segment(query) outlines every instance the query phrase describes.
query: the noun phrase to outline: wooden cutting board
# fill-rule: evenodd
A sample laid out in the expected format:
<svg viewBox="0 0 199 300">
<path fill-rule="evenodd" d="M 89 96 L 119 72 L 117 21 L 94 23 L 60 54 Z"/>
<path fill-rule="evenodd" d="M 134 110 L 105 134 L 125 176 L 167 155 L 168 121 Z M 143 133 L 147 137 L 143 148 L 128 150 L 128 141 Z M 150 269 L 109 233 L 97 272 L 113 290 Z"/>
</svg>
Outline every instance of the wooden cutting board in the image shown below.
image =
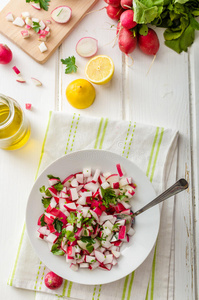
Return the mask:
<svg viewBox="0 0 199 300">
<path fill-rule="evenodd" d="M 11 0 L 4 8 L 0 13 L 0 32 L 17 45 L 35 60 L 39 63 L 44 64 L 57 48 L 70 33 L 92 7 L 99 0 L 51 0 L 50 5 L 48 11 L 42 9 L 38 10 L 32 7 L 30 3 L 26 3 L 26 0 Z M 30 31 L 31 36 L 25 40 L 21 35 L 21 31 L 25 30 L 25 26 L 23 27 L 19 27 L 6 20 L 6 16 L 8 12 L 12 12 L 15 18 L 21 15 L 21 13 L 26 11 L 30 13 L 31 17 L 37 18 L 44 21 L 49 19 L 53 22 L 49 26 L 51 29 L 51 35 L 47 39 L 45 43 L 48 49 L 47 51 L 42 53 L 38 47 L 40 45 L 41 41 L 38 40 L 38 35 L 32 28 Z M 65 5 L 69 6 L 72 10 L 72 16 L 68 23 L 64 24 L 59 24 L 53 21 L 50 15 L 52 10 L 56 7 L 61 5 Z"/>
</svg>

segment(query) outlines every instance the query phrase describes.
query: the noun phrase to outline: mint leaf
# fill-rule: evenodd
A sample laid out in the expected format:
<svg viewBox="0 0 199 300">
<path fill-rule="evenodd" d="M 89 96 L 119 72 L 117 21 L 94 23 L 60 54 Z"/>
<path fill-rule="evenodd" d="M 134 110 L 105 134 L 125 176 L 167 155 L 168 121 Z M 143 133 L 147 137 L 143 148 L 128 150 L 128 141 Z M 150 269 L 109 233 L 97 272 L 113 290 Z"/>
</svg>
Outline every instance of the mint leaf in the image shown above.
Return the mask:
<svg viewBox="0 0 199 300">
<path fill-rule="evenodd" d="M 75 63 L 76 61 L 76 60 L 74 56 L 70 56 L 72 57 L 69 57 L 65 59 L 61 59 L 62 64 L 65 64 L 66 65 L 65 74 L 68 74 L 73 72 L 75 73 L 77 72 L 77 68 L 78 68 Z"/>
</svg>

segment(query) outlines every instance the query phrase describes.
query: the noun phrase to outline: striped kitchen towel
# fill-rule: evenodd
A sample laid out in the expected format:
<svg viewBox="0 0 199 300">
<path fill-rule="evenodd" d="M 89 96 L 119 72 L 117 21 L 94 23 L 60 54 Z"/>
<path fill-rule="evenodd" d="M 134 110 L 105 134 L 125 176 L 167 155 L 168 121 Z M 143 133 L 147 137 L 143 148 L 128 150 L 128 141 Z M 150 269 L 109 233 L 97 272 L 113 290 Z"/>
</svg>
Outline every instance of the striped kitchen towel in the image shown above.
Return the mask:
<svg viewBox="0 0 199 300">
<path fill-rule="evenodd" d="M 132 161 L 147 175 L 158 194 L 166 187 L 166 183 L 173 184 L 176 179 L 177 145 L 178 133 L 173 130 L 139 124 L 132 121 L 116 121 L 105 118 L 93 118 L 76 114 L 70 115 L 63 112 L 50 112 L 49 121 L 44 139 L 36 177 L 52 162 L 58 158 L 73 151 L 84 149 L 102 149 L 114 152 Z M 60 288 L 54 291 L 47 289 L 44 283 L 45 274 L 50 271 L 39 259 L 36 255 L 30 244 L 24 227 L 15 263 L 8 284 L 15 287 L 28 289 L 36 292 L 36 300 L 57 300 L 62 298 L 71 299 L 100 300 L 165 300 L 172 295 L 172 282 L 167 279 L 173 277 L 168 275 L 172 272 L 171 248 L 172 236 L 172 226 L 174 202 L 173 199 L 167 201 L 163 204 L 161 218 L 161 225 L 156 245 L 147 258 L 139 268 L 127 276 L 115 282 L 107 284 L 91 286 L 78 284 L 65 280 Z"/>
</svg>

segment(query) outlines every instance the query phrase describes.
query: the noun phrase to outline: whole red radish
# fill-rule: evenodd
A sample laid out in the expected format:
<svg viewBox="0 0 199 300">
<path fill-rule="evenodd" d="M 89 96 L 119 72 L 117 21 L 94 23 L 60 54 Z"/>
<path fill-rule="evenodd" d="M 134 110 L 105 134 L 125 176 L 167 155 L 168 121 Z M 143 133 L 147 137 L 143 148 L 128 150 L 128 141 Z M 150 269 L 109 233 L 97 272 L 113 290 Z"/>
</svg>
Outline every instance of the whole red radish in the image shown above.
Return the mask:
<svg viewBox="0 0 199 300">
<path fill-rule="evenodd" d="M 0 64 L 8 64 L 12 59 L 12 52 L 8 46 L 4 44 L 0 44 Z"/>
<path fill-rule="evenodd" d="M 121 6 L 119 7 L 114 7 L 110 5 L 109 4 L 106 8 L 107 12 L 107 14 L 111 19 L 119 21 L 118 20 L 120 19 L 120 15 L 122 14 L 123 10 Z"/>
<path fill-rule="evenodd" d="M 129 29 L 134 28 L 137 24 L 134 20 L 134 13 L 132 9 L 127 9 L 129 10 L 126 10 L 122 13 L 120 17 L 120 21 L 122 26 L 123 27 L 127 29 Z"/>
<path fill-rule="evenodd" d="M 120 7 L 120 0 L 104 0 L 106 3 L 114 7 Z"/>
<path fill-rule="evenodd" d="M 148 31 L 147 35 L 139 35 L 138 40 L 138 45 L 141 51 L 148 55 L 156 55 L 159 49 L 159 41 L 158 37 L 156 33 L 153 29 L 149 28 Z"/>
<path fill-rule="evenodd" d="M 137 44 L 137 38 L 134 32 L 130 31 L 129 29 L 123 28 L 120 31 L 118 41 L 118 43 L 120 50 L 126 54 L 132 53 L 135 49 Z"/>
<path fill-rule="evenodd" d="M 47 287 L 48 288 L 54 290 L 52 289 L 56 289 L 58 288 L 62 285 L 63 281 L 63 278 L 59 276 L 53 272 L 52 271 L 48 273 L 47 273 L 44 279 L 45 284 Z"/>
<path fill-rule="evenodd" d="M 120 4 L 124 9 L 128 9 L 132 7 L 133 5 L 133 0 L 121 0 L 120 3 Z"/>
</svg>

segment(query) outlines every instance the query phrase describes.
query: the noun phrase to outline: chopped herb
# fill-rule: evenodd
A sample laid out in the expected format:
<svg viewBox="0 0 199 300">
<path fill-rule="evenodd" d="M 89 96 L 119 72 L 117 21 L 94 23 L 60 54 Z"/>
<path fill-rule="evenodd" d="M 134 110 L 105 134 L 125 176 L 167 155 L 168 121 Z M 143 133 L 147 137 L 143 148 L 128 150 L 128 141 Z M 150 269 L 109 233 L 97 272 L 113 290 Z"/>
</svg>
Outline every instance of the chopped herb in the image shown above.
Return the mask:
<svg viewBox="0 0 199 300">
<path fill-rule="evenodd" d="M 58 183 L 53 186 L 57 191 L 61 191 L 63 188 L 63 186 L 60 182 Z"/>
<path fill-rule="evenodd" d="M 56 179 L 60 180 L 60 178 L 58 177 L 56 177 L 52 175 L 48 175 L 46 176 L 50 179 Z"/>
<path fill-rule="evenodd" d="M 117 197 L 113 188 L 110 187 L 106 189 L 103 189 L 101 186 L 101 191 L 103 199 L 102 198 L 103 205 L 107 208 L 109 208 L 110 204 L 115 204 L 113 205 L 117 204 Z"/>
<path fill-rule="evenodd" d="M 68 240 L 72 242 L 76 240 L 75 236 L 74 238 L 74 233 L 70 231 L 66 231 L 66 236 Z"/>
<path fill-rule="evenodd" d="M 63 224 L 62 220 L 61 222 L 58 218 L 55 218 L 53 222 L 54 227 L 57 231 L 59 234 L 62 230 Z"/>
<path fill-rule="evenodd" d="M 44 188 L 46 187 L 44 185 L 38 190 L 42 193 L 46 193 L 44 194 L 48 197 L 52 197 L 52 196 L 49 190 Z"/>
<path fill-rule="evenodd" d="M 35 32 L 38 33 L 40 29 L 40 24 L 38 22 L 34 22 L 33 20 L 33 27 L 32 27 Z"/>
<path fill-rule="evenodd" d="M 44 207 L 45 208 L 47 208 L 49 206 L 51 198 L 50 200 L 50 198 L 46 198 L 42 197 L 42 200 L 41 200 Z"/>
<path fill-rule="evenodd" d="M 44 221 L 44 215 L 45 217 L 44 213 L 40 220 L 41 225 L 42 227 L 48 224 Z"/>
<path fill-rule="evenodd" d="M 57 15 L 58 17 L 60 15 L 63 9 L 64 8 L 62 8 Z"/>
<path fill-rule="evenodd" d="M 67 218 L 67 222 L 73 225 L 75 223 L 77 218 L 74 212 L 70 212 L 70 214 Z"/>
<path fill-rule="evenodd" d="M 77 68 L 78 68 L 75 63 L 76 60 L 74 56 L 70 56 L 72 57 L 69 57 L 65 59 L 61 59 L 62 64 L 65 64 L 66 65 L 65 74 L 68 74 L 73 72 L 75 73 L 77 72 Z"/>
<path fill-rule="evenodd" d="M 65 253 L 62 249 L 61 250 L 59 245 L 55 243 L 55 244 L 52 245 L 51 250 L 51 251 L 54 255 L 63 256 Z"/>
</svg>

